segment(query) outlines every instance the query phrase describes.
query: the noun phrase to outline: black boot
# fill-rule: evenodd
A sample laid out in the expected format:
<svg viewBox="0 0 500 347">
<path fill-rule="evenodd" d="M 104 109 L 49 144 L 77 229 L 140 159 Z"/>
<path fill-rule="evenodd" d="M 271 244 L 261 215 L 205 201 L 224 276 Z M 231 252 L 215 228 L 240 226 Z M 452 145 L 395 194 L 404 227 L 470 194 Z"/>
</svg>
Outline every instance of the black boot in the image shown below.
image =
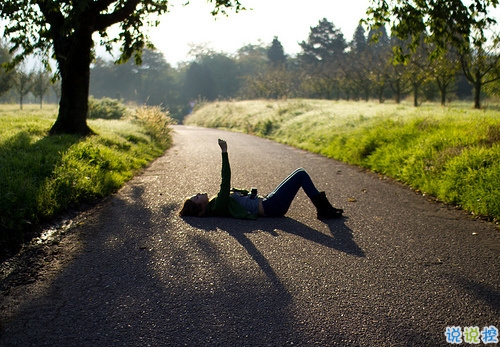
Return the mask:
<svg viewBox="0 0 500 347">
<path fill-rule="evenodd" d="M 335 208 L 331 205 L 326 196 L 325 192 L 321 192 L 317 195 L 310 199 L 316 208 L 317 210 L 317 219 L 329 219 L 338 218 L 342 217 L 343 210 Z"/>
</svg>

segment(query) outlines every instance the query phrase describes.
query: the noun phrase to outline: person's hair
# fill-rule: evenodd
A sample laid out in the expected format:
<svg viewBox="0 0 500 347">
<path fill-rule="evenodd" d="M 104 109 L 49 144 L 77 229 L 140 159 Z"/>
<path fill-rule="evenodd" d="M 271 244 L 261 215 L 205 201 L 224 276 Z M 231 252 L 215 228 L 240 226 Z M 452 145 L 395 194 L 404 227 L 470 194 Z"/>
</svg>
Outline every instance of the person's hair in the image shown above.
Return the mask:
<svg viewBox="0 0 500 347">
<path fill-rule="evenodd" d="M 182 208 L 179 213 L 180 216 L 201 216 L 201 215 L 203 211 L 203 206 L 197 204 L 190 199 L 187 199 L 184 203 L 183 207 Z"/>
</svg>

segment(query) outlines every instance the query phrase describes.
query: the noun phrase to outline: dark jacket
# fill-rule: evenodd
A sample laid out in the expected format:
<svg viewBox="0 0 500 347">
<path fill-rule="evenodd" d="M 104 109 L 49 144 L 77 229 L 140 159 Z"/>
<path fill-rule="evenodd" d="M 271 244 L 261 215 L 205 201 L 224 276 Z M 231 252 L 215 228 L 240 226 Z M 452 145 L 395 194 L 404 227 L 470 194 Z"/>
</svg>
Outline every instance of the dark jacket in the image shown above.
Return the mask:
<svg viewBox="0 0 500 347">
<path fill-rule="evenodd" d="M 222 179 L 219 192 L 216 197 L 212 198 L 208 203 L 205 210 L 205 216 L 216 216 L 231 217 L 243 219 L 257 219 L 258 216 L 249 212 L 235 201 L 230 195 L 231 189 L 231 171 L 229 162 L 228 153 L 222 153 L 222 168 L 221 173 Z"/>
</svg>

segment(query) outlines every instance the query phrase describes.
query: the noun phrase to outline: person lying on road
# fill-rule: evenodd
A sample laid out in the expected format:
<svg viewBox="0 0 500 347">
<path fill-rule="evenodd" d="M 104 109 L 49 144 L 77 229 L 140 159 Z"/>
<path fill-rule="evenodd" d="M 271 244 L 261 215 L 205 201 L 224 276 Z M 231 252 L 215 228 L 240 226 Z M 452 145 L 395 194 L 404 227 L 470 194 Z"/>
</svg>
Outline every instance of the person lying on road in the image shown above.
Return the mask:
<svg viewBox="0 0 500 347">
<path fill-rule="evenodd" d="M 231 172 L 226 141 L 219 139 L 218 143 L 222 153 L 222 181 L 217 196 L 209 200 L 208 193 L 199 193 L 187 199 L 179 213 L 180 216 L 219 216 L 246 219 L 255 219 L 259 216 L 274 217 L 281 217 L 286 214 L 299 189 L 301 187 L 317 209 L 317 219 L 330 219 L 342 217 L 343 210 L 334 208 L 327 199 L 325 192 L 318 191 L 305 169 L 299 168 L 294 171 L 277 186 L 274 191 L 264 197 L 256 196 L 256 190 L 251 193 L 245 190 L 231 188 Z"/>
</svg>

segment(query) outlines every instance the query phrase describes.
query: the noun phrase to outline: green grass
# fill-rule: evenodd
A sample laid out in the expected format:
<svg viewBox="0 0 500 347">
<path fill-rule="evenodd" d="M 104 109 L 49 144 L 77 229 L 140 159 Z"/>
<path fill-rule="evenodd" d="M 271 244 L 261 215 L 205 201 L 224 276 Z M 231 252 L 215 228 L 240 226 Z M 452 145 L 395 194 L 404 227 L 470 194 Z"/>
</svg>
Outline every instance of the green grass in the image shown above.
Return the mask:
<svg viewBox="0 0 500 347">
<path fill-rule="evenodd" d="M 496 220 L 500 219 L 500 111 L 492 106 L 484 110 L 474 110 L 467 104 L 455 104 L 445 107 L 435 104 L 426 104 L 418 108 L 405 104 L 313 100 L 218 102 L 204 105 L 185 120 L 186 124 L 234 130 L 261 136 L 375 171 L 403 182 L 422 192 L 481 216 Z"/>
<path fill-rule="evenodd" d="M 169 123 L 172 120 L 157 108 L 141 108 L 135 111 L 134 116 L 121 120 L 114 119 L 110 120 L 101 119 L 89 120 L 89 125 L 98 134 L 84 138 L 73 136 L 48 136 L 48 132 L 55 120 L 58 107 L 45 105 L 41 111 L 38 106 L 25 105 L 23 111 L 12 106 L 0 105 L 0 197 L 0 250 L 23 241 L 23 231 L 27 227 L 48 220 L 71 205 L 92 201 L 116 192 L 123 184 L 167 149 L 171 143 Z"/>
</svg>

